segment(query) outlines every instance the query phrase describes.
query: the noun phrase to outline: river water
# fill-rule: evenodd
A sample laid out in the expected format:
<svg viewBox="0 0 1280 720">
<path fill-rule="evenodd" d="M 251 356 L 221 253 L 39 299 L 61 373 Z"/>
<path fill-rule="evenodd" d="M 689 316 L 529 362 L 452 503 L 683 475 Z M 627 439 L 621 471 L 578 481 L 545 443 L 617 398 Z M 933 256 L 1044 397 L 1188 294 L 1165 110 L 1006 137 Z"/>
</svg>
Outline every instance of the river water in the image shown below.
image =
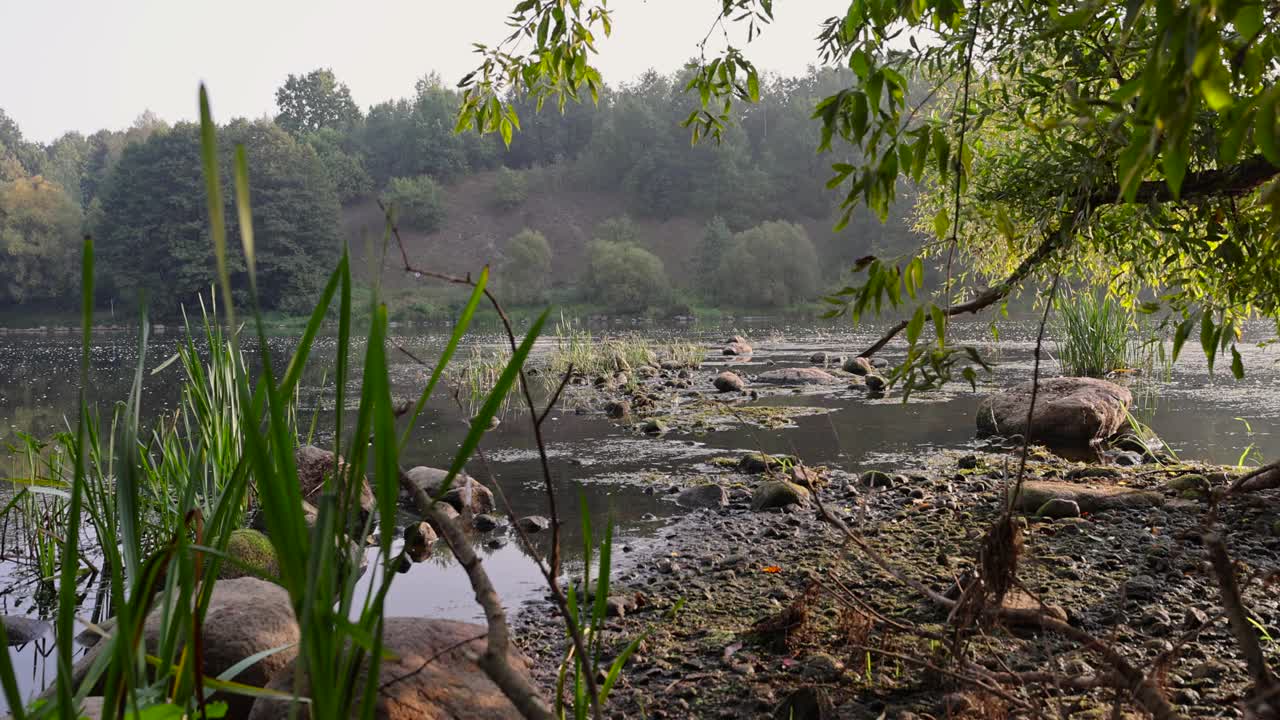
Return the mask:
<svg viewBox="0 0 1280 720">
<path fill-rule="evenodd" d="M 939 391 L 915 394 L 905 405 L 896 393 L 874 400 L 857 393 L 773 395 L 760 402 L 822 407 L 827 412 L 796 418 L 794 426 L 777 430 L 743 428 L 700 435 L 647 436 L 607 420 L 599 410 L 563 407 L 546 422 L 547 444 L 565 526 L 563 545 L 571 567 L 581 544 L 578 518 L 579 498 L 584 498 L 598 529 L 606 515 L 614 519 L 618 545 L 636 547 L 658 542 L 666 520 L 681 512 L 668 492 L 668 474 L 696 472 L 709 458 L 760 449 L 797 455 L 810 465 L 828 465 L 850 470 L 901 469 L 938 451 L 973 446 L 975 410 L 985 390 L 1031 378 L 1034 324 L 1003 322 L 996 342 L 986 324 L 956 324 L 957 335 L 978 346 L 996 369 L 981 379 L 976 392 L 960 382 Z M 1135 386 L 1138 414 L 1181 458 L 1235 464 L 1248 447 L 1255 461 L 1280 455 L 1280 438 L 1274 431 L 1280 411 L 1280 350 L 1249 344 L 1241 347 L 1248 375 L 1237 382 L 1223 368 L 1210 376 L 1203 355 L 1191 347 L 1171 370 L 1140 380 Z M 17 446 L 19 432 L 45 438 L 65 428 L 77 405 L 78 333 L 64 331 L 26 332 L 0 332 L 0 432 L 6 445 Z M 706 344 L 709 364 L 733 362 L 737 372 L 748 375 L 774 366 L 807 365 L 815 350 L 849 355 L 866 346 L 874 333 L 838 325 L 794 326 L 765 320 L 737 322 L 734 327 L 638 327 L 622 325 L 595 327 L 597 338 L 623 332 Z M 518 515 L 547 514 L 542 476 L 526 421 L 513 412 L 483 442 L 488 464 L 473 462 L 468 470 L 485 484 L 500 484 Z M 442 547 L 434 555 L 396 578 L 386 603 L 389 614 L 480 620 L 467 579 Z M 420 420 L 401 464 L 446 467 L 466 431 L 464 415 L 445 393 L 439 391 Z M 90 397 L 101 409 L 126 396 L 137 361 L 136 336 L 126 330 L 94 335 Z M 513 539 L 491 548 L 487 537 L 477 547 L 509 610 L 543 594 L 539 570 Z M 42 617 L 45 610 L 32 600 L 30 579 L 9 557 L 0 560 L 0 613 Z M 52 681 L 52 636 L 13 649 L 23 690 L 33 693 Z M 158 417 L 175 405 L 183 371 L 177 362 L 147 377 L 143 398 L 149 416 Z M 447 339 L 447 329 L 397 327 L 392 342 L 429 361 Z M 300 416 L 307 419 L 323 399 L 324 358 L 334 342 L 322 339 L 301 393 Z M 391 352 L 395 393 L 416 397 L 427 373 L 404 353 Z M 745 333 L 757 349 L 749 361 L 724 359 L 717 351 L 725 335 Z M 172 354 L 179 339 L 172 328 L 154 335 L 145 366 L 154 369 Z M 497 337 L 478 335 L 468 341 L 472 347 L 498 347 Z M 22 473 L 12 458 L 0 466 L 0 478 Z M 272 339 L 273 349 L 286 354 L 293 340 Z M 1045 375 L 1058 374 L 1057 364 L 1047 357 L 1042 368 Z M 1265 338 L 1264 327 L 1245 336 L 1252 343 Z M 550 341 L 544 341 L 535 354 L 547 351 Z"/>
</svg>

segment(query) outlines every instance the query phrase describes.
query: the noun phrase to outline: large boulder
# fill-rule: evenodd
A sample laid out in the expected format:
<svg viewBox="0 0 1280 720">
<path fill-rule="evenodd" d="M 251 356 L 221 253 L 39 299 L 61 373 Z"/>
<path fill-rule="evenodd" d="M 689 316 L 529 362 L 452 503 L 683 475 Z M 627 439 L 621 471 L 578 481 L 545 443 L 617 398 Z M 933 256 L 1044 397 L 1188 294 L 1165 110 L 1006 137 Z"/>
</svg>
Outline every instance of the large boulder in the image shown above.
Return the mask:
<svg viewBox="0 0 1280 720">
<path fill-rule="evenodd" d="M 1041 380 L 1030 428 L 1026 427 L 1032 392 L 1032 383 L 1028 382 L 987 396 L 980 404 L 977 416 L 978 435 L 1021 435 L 1054 448 L 1065 449 L 1088 449 L 1093 441 L 1113 436 L 1126 426 L 1128 408 L 1133 399 L 1128 389 L 1107 381 L 1091 378 L 1059 377 Z"/>
<path fill-rule="evenodd" d="M 767 371 L 756 376 L 756 380 L 763 383 L 779 385 L 840 385 L 846 382 L 823 370 L 812 367 L 793 367 L 791 368 L 783 368 Z"/>
<path fill-rule="evenodd" d="M 269 654 L 241 671 L 234 679 L 239 683 L 262 687 L 292 663 L 297 654 L 296 645 L 300 637 L 288 593 L 278 585 L 254 578 L 243 577 L 217 581 L 212 592 L 202 631 L 203 671 L 206 676 L 215 677 L 252 655 L 279 648 L 286 648 Z M 150 652 L 157 652 L 161 631 L 161 608 L 156 608 L 148 615 L 143 631 L 143 639 Z M 245 718 L 253 704 L 253 699 L 240 695 L 217 693 L 212 698 L 228 702 L 227 718 Z M 112 643 L 98 642 L 74 667 L 72 673 L 73 684 L 78 687 L 97 658 Z M 57 686 L 51 686 L 39 697 L 52 700 Z"/>
<path fill-rule="evenodd" d="M 304 445 L 295 450 L 295 460 L 300 487 L 304 501 L 315 504 L 325 485 L 326 478 L 335 477 L 335 487 L 341 492 L 345 492 L 347 479 L 351 472 L 348 464 L 343 458 L 335 456 L 333 452 L 311 445 Z M 374 511 L 375 505 L 374 495 L 366 478 L 362 476 L 359 480 L 360 485 L 359 502 L 362 514 L 361 521 Z"/>
<path fill-rule="evenodd" d="M 379 689 L 373 716 L 381 720 L 418 720 L 424 718 L 447 718 L 461 720 L 503 720 L 520 717 L 520 713 L 473 659 L 485 651 L 485 628 L 473 624 L 444 620 L 393 617 L 385 619 L 384 638 L 386 656 L 379 666 Z M 249 716 L 251 720 L 265 720 L 288 717 L 290 702 L 264 697 L 257 700 Z M 269 681 L 268 688 L 289 692 L 293 690 L 295 666 L 291 664 Z M 509 662 L 514 671 L 527 677 L 529 662 L 513 648 L 509 654 Z M 355 687 L 364 687 L 367 669 L 362 668 Z M 305 705 L 299 705 L 297 716 L 304 719 L 310 716 Z"/>
<path fill-rule="evenodd" d="M 1150 507 L 1163 504 L 1165 499 L 1161 493 L 1116 485 L 1086 484 L 1052 481 L 1025 481 L 1017 500 L 1016 509 L 1027 514 L 1040 514 L 1042 509 L 1047 511 L 1043 514 L 1050 515 L 1053 510 L 1067 507 L 1066 502 L 1074 503 L 1078 508 L 1077 512 L 1094 513 L 1099 511 Z M 1059 501 L 1051 506 L 1051 501 Z"/>
<path fill-rule="evenodd" d="M 453 479 L 448 490 L 440 499 L 451 505 L 460 512 L 468 511 L 474 514 L 489 513 L 495 508 L 493 492 L 468 475 L 460 474 Z M 416 497 L 416 490 L 423 490 L 428 497 L 435 498 L 440 494 L 448 475 L 448 471 L 422 466 L 418 466 L 407 471 L 403 479 L 407 492 Z M 419 508 L 424 514 L 426 509 Z"/>
<path fill-rule="evenodd" d="M 752 354 L 753 350 L 752 346 L 741 336 L 732 336 L 726 343 L 721 354 L 728 356 L 740 356 Z"/>
</svg>

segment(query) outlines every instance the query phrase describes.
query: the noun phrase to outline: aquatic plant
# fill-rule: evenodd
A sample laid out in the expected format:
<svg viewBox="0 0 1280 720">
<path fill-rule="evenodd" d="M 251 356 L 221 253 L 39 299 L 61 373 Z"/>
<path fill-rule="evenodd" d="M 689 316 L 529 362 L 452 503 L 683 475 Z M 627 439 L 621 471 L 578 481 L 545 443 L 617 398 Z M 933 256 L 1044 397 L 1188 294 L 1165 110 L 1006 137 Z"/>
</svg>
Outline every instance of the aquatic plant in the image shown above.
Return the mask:
<svg viewBox="0 0 1280 720">
<path fill-rule="evenodd" d="M 1076 376 L 1103 377 L 1114 372 L 1136 369 L 1142 362 L 1140 341 L 1137 336 L 1138 329 L 1134 315 L 1109 296 L 1092 292 L 1077 292 L 1059 299 L 1055 304 L 1055 320 L 1057 339 L 1057 359 L 1064 373 Z"/>
</svg>

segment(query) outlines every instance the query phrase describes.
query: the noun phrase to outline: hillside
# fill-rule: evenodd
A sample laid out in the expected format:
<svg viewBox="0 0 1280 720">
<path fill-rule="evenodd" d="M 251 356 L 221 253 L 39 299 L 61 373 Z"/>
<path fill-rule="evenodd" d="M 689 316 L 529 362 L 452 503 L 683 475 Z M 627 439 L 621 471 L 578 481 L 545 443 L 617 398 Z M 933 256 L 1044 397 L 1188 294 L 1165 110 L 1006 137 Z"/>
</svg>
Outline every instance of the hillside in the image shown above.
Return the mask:
<svg viewBox="0 0 1280 720">
<path fill-rule="evenodd" d="M 573 286 L 584 270 L 586 246 L 600 222 L 626 214 L 634 222 L 640 244 L 661 258 L 674 285 L 687 288 L 696 286 L 693 254 L 710 215 L 683 216 L 664 219 L 629 213 L 629 199 L 620 192 L 583 190 L 565 186 L 554 167 L 529 171 L 529 194 L 522 204 L 510 210 L 499 209 L 493 199 L 498 172 L 491 171 L 473 174 L 445 187 L 447 215 L 440 229 L 430 233 L 401 229 L 411 262 L 419 266 L 456 274 L 475 271 L 488 262 L 496 268 L 507 240 L 526 227 L 543 233 L 551 246 L 554 286 Z M 859 257 L 876 250 L 889 235 L 904 233 L 901 219 L 891 218 L 886 226 L 864 213 L 840 233 L 832 233 L 833 218 L 799 217 L 782 218 L 803 226 L 818 250 L 824 269 L 823 282 L 832 282 Z M 360 279 L 371 281 L 368 248 L 380 242 L 384 229 L 383 215 L 372 197 L 348 204 L 343 209 L 343 237 L 350 243 Z M 382 280 L 387 289 L 409 288 L 413 283 L 401 271 L 399 252 L 392 246 L 383 264 Z"/>
</svg>

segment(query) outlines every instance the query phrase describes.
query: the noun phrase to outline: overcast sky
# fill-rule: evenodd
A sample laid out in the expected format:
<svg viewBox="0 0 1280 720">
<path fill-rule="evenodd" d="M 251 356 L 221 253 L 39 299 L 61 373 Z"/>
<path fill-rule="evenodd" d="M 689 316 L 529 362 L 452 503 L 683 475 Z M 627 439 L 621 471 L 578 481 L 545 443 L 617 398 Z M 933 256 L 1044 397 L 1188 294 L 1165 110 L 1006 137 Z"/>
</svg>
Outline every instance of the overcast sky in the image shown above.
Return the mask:
<svg viewBox="0 0 1280 720">
<path fill-rule="evenodd" d="M 470 43 L 498 41 L 504 34 L 503 19 L 516 0 L 110 0 L 4 0 L 0 46 L 0 107 L 18 122 L 27 138 L 46 142 L 72 129 L 89 134 L 99 128 L 125 128 L 146 108 L 171 121 L 194 118 L 198 83 L 208 82 L 216 120 L 274 114 L 274 90 L 290 75 L 329 65 L 362 107 L 411 94 L 415 79 L 434 69 L 451 85 L 477 64 Z M 692 56 L 714 18 L 720 0 L 613 0 L 615 35 L 601 46 L 599 65 L 608 82 L 627 80 L 651 67 L 670 72 Z M 760 68 L 789 74 L 800 73 L 817 58 L 815 38 L 822 20 L 847 8 L 849 0 L 795 0 L 775 3 L 776 22 L 751 45 L 749 56 Z"/>
</svg>

